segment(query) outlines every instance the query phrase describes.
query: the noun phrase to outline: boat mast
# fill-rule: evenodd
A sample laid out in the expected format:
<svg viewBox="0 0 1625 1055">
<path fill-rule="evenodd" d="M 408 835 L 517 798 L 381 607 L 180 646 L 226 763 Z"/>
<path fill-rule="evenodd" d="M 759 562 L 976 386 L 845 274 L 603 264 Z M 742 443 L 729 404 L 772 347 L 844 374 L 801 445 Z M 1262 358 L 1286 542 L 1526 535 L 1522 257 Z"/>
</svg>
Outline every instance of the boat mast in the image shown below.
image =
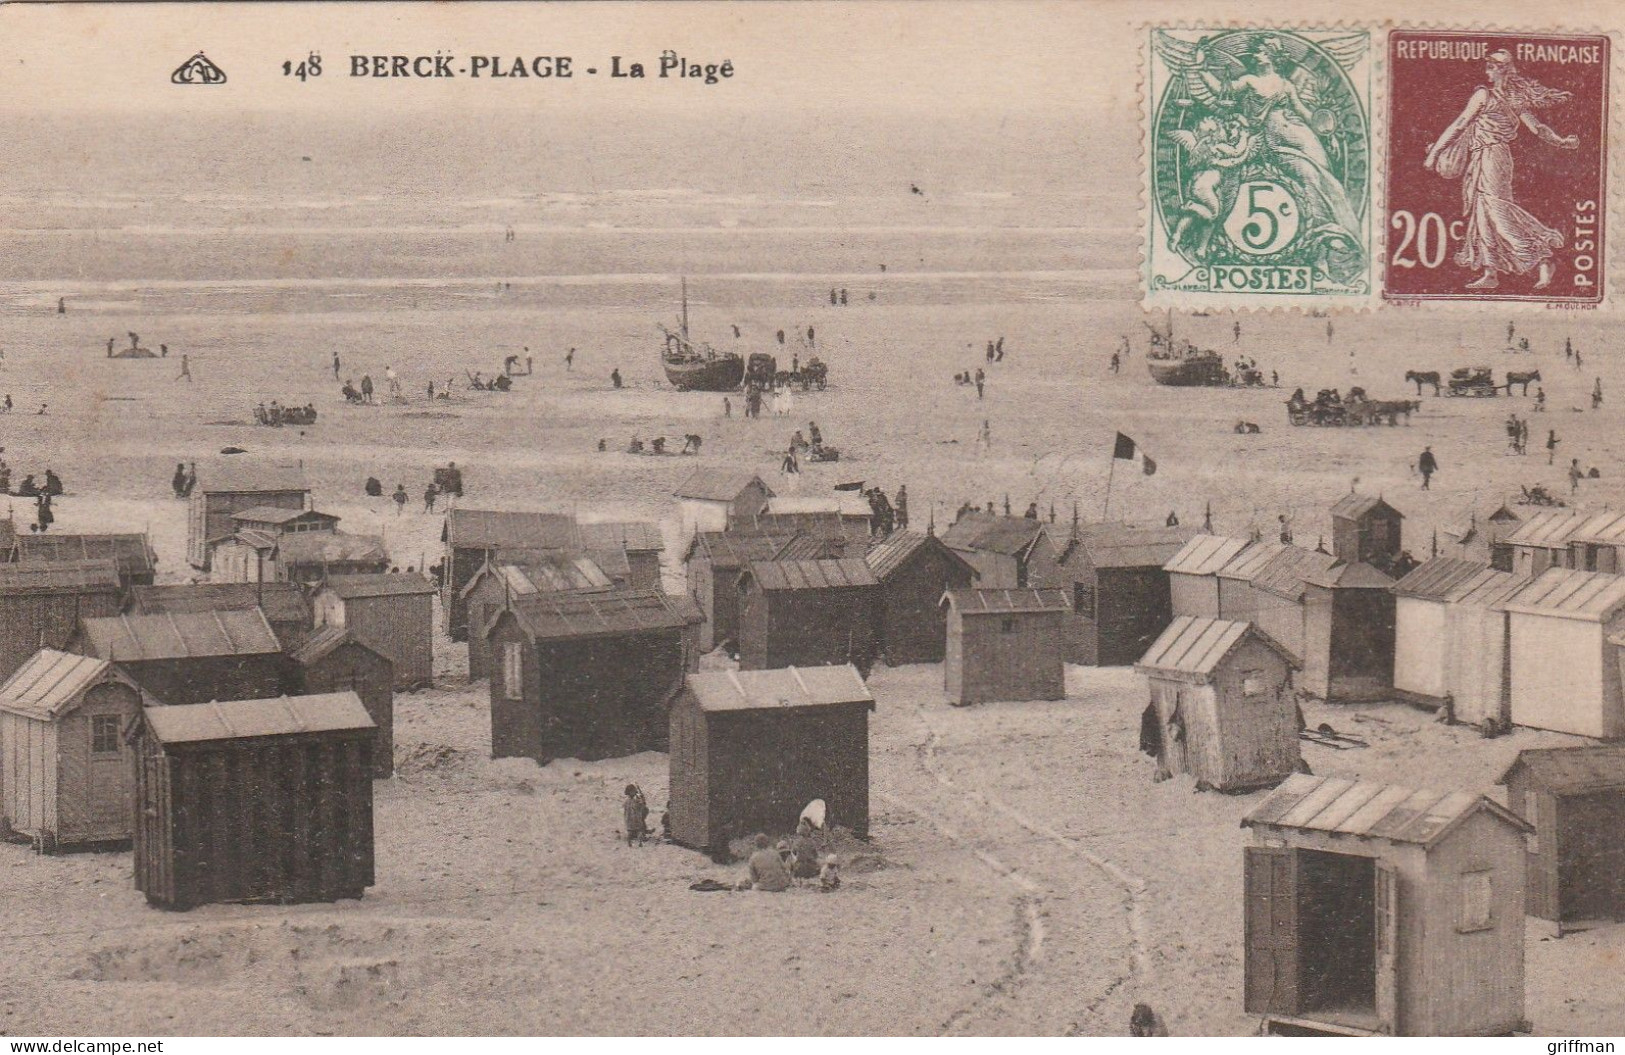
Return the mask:
<svg viewBox="0 0 1625 1055">
<path fill-rule="evenodd" d="M 686 292 L 686 275 L 681 279 L 682 287 L 682 307 L 681 328 L 684 338 L 687 339 L 689 335 L 688 320 L 688 310 Z"/>
</svg>

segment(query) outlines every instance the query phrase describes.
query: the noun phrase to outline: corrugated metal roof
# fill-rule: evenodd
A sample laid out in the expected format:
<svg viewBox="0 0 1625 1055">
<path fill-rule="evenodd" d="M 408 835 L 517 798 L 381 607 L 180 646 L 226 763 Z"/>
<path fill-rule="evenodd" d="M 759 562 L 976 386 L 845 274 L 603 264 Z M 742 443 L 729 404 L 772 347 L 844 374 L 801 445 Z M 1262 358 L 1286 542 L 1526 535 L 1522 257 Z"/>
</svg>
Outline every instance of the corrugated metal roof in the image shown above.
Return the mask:
<svg viewBox="0 0 1625 1055">
<path fill-rule="evenodd" d="M 754 483 L 760 485 L 770 498 L 773 493 L 761 479 L 759 475 L 748 471 L 710 468 L 693 470 L 673 493 L 677 498 L 724 502 L 732 502 Z"/>
<path fill-rule="evenodd" d="M 1479 575 L 1458 585 L 1447 599 L 1450 603 L 1480 607 L 1493 607 L 1514 594 L 1530 581 L 1528 577 L 1490 568 L 1482 570 Z"/>
<path fill-rule="evenodd" d="M 974 579 L 977 574 L 972 566 L 935 536 L 915 531 L 906 530 L 897 532 L 870 548 L 865 558 L 877 580 L 884 582 L 906 564 L 914 554 L 927 547 L 934 547 L 953 563 L 960 567 Z"/>
<path fill-rule="evenodd" d="M 111 559 L 42 561 L 27 563 L 0 563 L 0 594 L 98 592 L 119 589 L 120 584 L 117 564 Z"/>
<path fill-rule="evenodd" d="M 1332 589 L 1391 589 L 1394 580 L 1392 576 L 1365 562 L 1345 563 L 1338 561 L 1327 569 L 1304 576 L 1303 581 L 1308 584 Z"/>
<path fill-rule="evenodd" d="M 954 609 L 964 615 L 999 614 L 1042 612 L 1065 612 L 1071 610 L 1066 590 L 1054 588 L 981 589 L 947 590 L 944 597 Z"/>
<path fill-rule="evenodd" d="M 172 659 L 273 654 L 282 650 L 263 613 L 258 608 L 247 610 L 154 614 L 88 618 L 81 621 L 82 634 L 91 654 L 117 663 Z"/>
<path fill-rule="evenodd" d="M 16 560 L 23 562 L 54 562 L 80 560 L 113 560 L 122 574 L 151 574 L 157 562 L 157 556 L 144 533 L 79 534 L 35 533 L 18 536 L 15 543 Z"/>
<path fill-rule="evenodd" d="M 487 563 L 481 567 L 462 590 L 462 596 L 469 596 L 489 577 L 495 576 L 508 596 L 516 597 L 553 592 L 584 591 L 606 591 L 614 588 L 614 582 L 594 560 L 583 555 L 555 554 L 547 557 L 528 560 L 521 564 Z"/>
<path fill-rule="evenodd" d="M 309 623 L 311 619 L 310 603 L 297 583 L 277 582 L 273 583 L 214 583 L 137 586 L 132 588 L 131 609 L 138 614 L 243 610 L 261 607 L 270 623 Z"/>
<path fill-rule="evenodd" d="M 1164 565 L 1164 570 L 1173 573 L 1197 575 L 1213 575 L 1238 556 L 1250 545 L 1250 540 L 1205 534 L 1198 534 L 1190 539 L 1173 558 Z"/>
<path fill-rule="evenodd" d="M 1251 624 L 1203 617 L 1179 616 L 1170 624 L 1135 665 L 1136 670 L 1144 672 L 1163 670 L 1189 674 L 1211 675 L 1218 665 L 1244 638 L 1251 628 Z"/>
<path fill-rule="evenodd" d="M 1391 785 L 1342 778 L 1293 774 L 1243 820 L 1241 825 L 1301 829 L 1431 846 L 1472 813 L 1484 808 L 1523 831 L 1531 830 L 1522 819 L 1482 795 L 1463 792 L 1422 791 Z"/>
<path fill-rule="evenodd" d="M 101 680 L 112 667 L 107 660 L 48 649 L 42 649 L 29 658 L 0 688 L 0 710 L 48 720 L 64 713 L 76 702 L 84 691 Z"/>
<path fill-rule="evenodd" d="M 1526 768 L 1534 781 L 1558 793 L 1580 793 L 1609 789 L 1625 788 L 1625 744 L 1609 744 L 1537 749 L 1524 749 L 1496 782 L 1505 785 L 1516 770 Z"/>
<path fill-rule="evenodd" d="M 319 733 L 371 730 L 377 728 L 354 691 L 336 693 L 144 708 L 143 718 L 149 735 L 164 745 L 171 745 Z"/>
<path fill-rule="evenodd" d="M 276 537 L 275 558 L 284 564 L 308 565 L 347 563 L 388 565 L 390 557 L 381 537 L 322 531 L 286 534 Z"/>
<path fill-rule="evenodd" d="M 534 549 L 551 550 L 572 548 L 578 545 L 576 525 L 573 517 L 567 514 L 523 511 L 498 511 L 458 508 L 447 512 L 441 540 L 449 542 L 453 549 Z"/>
<path fill-rule="evenodd" d="M 279 465 L 236 461 L 219 462 L 200 472 L 198 489 L 204 494 L 308 492 L 309 488 L 302 470 L 296 466 Z"/>
<path fill-rule="evenodd" d="M 336 523 L 342 518 L 335 515 L 314 510 L 300 510 L 282 507 L 264 506 L 257 506 L 230 514 L 232 519 L 239 522 L 266 523 L 280 525 L 303 519 Z"/>
<path fill-rule="evenodd" d="M 237 531 L 235 534 L 218 539 L 210 540 L 211 544 L 228 543 L 245 545 L 257 551 L 268 553 L 276 548 L 281 535 L 268 531 L 250 528 Z"/>
<path fill-rule="evenodd" d="M 684 613 L 679 611 L 660 593 L 626 594 L 595 594 L 555 593 L 515 599 L 510 611 L 531 639 L 540 641 L 624 635 L 682 628 L 688 624 Z M 499 612 L 493 618 L 493 623 L 506 613 Z"/>
<path fill-rule="evenodd" d="M 1550 616 L 1596 622 L 1605 621 L 1625 605 L 1625 576 L 1552 567 L 1496 607 L 1509 612 Z"/>
<path fill-rule="evenodd" d="M 1179 527 L 1138 527 L 1114 523 L 1099 523 L 1081 526 L 1074 546 L 1069 546 L 1063 561 L 1077 550 L 1083 550 L 1092 568 L 1160 568 L 1181 551 L 1190 536 L 1190 530 Z"/>
<path fill-rule="evenodd" d="M 1331 508 L 1330 513 L 1333 517 L 1356 519 L 1366 515 L 1376 509 L 1380 508 L 1401 516 L 1396 509 L 1384 501 L 1381 497 L 1365 495 L 1350 492 L 1337 501 Z"/>
<path fill-rule="evenodd" d="M 873 707 L 875 701 L 858 672 L 851 664 L 835 666 L 746 671 L 730 671 L 691 673 L 687 677 L 687 685 L 701 710 L 710 712 L 784 709 L 862 703 Z"/>
<path fill-rule="evenodd" d="M 864 524 L 844 520 L 838 512 L 806 512 L 795 513 L 762 514 L 754 516 L 732 518 L 729 523 L 729 532 L 749 532 L 761 534 L 808 534 L 820 537 L 851 537 L 855 532 L 867 537 L 868 529 Z"/>
<path fill-rule="evenodd" d="M 390 596 L 431 595 L 436 592 L 434 585 L 418 573 L 377 573 L 330 576 L 323 587 L 342 599 L 365 598 Z"/>
<path fill-rule="evenodd" d="M 1306 581 L 1312 577 L 1322 576 L 1337 564 L 1336 558 L 1331 555 L 1286 544 L 1252 577 L 1251 585 L 1255 588 L 1294 602 L 1301 600 L 1304 594 Z"/>
<path fill-rule="evenodd" d="M 799 533 L 786 541 L 769 559 L 776 561 L 795 560 L 817 560 L 840 559 L 846 557 L 849 550 L 857 549 L 862 555 L 862 549 L 845 537 L 823 538 Z"/>
<path fill-rule="evenodd" d="M 841 558 L 835 559 L 750 561 L 743 572 L 752 576 L 763 590 L 770 591 L 878 586 L 878 581 L 865 561 L 860 558 Z"/>
<path fill-rule="evenodd" d="M 1241 552 L 1228 563 L 1218 570 L 1216 574 L 1223 578 L 1251 582 L 1287 545 L 1277 541 L 1267 540 L 1257 542 Z"/>
<path fill-rule="evenodd" d="M 954 549 L 964 551 L 985 551 L 1010 556 L 1018 555 L 1033 546 L 1045 529 L 1041 521 L 1024 517 L 1003 516 L 972 511 L 958 518 L 942 535 L 944 543 Z"/>
<path fill-rule="evenodd" d="M 1544 510 L 1533 515 L 1502 541 L 1508 545 L 1540 548 L 1565 548 L 1574 531 L 1588 520 L 1594 514 L 1566 509 Z"/>
<path fill-rule="evenodd" d="M 1604 511 L 1589 517 L 1574 529 L 1570 541 L 1603 545 L 1625 545 L 1625 512 Z"/>
<path fill-rule="evenodd" d="M 713 568 L 720 570 L 737 570 L 750 561 L 771 559 L 786 543 L 796 536 L 794 532 L 762 532 L 734 530 L 719 532 L 697 532 L 684 560 L 692 560 L 702 552 Z"/>
<path fill-rule="evenodd" d="M 337 648 L 353 638 L 347 628 L 330 624 L 316 629 L 292 655 L 293 659 L 301 665 L 307 665 L 320 661 Z"/>
<path fill-rule="evenodd" d="M 629 552 L 660 552 L 664 550 L 664 542 L 658 524 L 639 521 L 627 522 L 601 522 L 579 523 L 577 529 L 580 548 L 586 550 L 604 550 L 620 548 Z"/>
<path fill-rule="evenodd" d="M 1445 601 L 1460 584 L 1476 577 L 1489 566 L 1476 562 L 1446 557 L 1435 557 L 1423 563 L 1394 583 L 1391 589 L 1396 596 L 1435 601 Z"/>
<path fill-rule="evenodd" d="M 778 495 L 768 499 L 766 511 L 767 515 L 829 512 L 844 517 L 871 519 L 873 511 L 867 499 L 857 492 L 839 492 L 829 495 Z"/>
</svg>

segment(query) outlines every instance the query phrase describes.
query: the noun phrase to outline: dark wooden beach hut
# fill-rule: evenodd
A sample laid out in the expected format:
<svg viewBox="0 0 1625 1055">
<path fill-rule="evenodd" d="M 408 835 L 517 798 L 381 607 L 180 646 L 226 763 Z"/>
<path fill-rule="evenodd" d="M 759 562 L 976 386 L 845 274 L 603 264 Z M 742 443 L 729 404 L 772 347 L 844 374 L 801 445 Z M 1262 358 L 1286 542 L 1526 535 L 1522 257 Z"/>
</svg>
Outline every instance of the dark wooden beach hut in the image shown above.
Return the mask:
<svg viewBox="0 0 1625 1055">
<path fill-rule="evenodd" d="M 632 592 L 648 592 L 662 590 L 660 558 L 665 548 L 659 525 L 647 522 L 591 522 L 577 524 L 577 549 L 591 557 L 605 553 L 617 553 L 623 555 L 628 568 L 628 574 L 624 587 Z"/>
<path fill-rule="evenodd" d="M 1036 519 L 1005 516 L 972 511 L 961 515 L 942 535 L 943 542 L 976 569 L 978 586 L 985 589 L 1049 588 L 1063 585 L 1058 566 L 1059 551 L 1051 535 L 1051 527 Z"/>
<path fill-rule="evenodd" d="M 70 650 L 114 662 L 144 690 L 163 703 L 175 705 L 262 698 L 285 692 L 288 678 L 288 659 L 260 609 L 241 611 L 121 615 L 83 620 Z"/>
<path fill-rule="evenodd" d="M 1162 567 L 1181 551 L 1193 533 L 1180 527 L 1136 527 L 1124 524 L 1104 523 L 1081 526 L 1058 558 L 1058 575 L 1071 596 L 1072 616 L 1068 630 L 1067 661 L 1084 665 L 1119 666 L 1133 664 L 1173 619 L 1169 575 Z"/>
<path fill-rule="evenodd" d="M 122 733 L 143 705 L 139 689 L 118 668 L 104 660 L 47 649 L 36 653 L 0 687 L 0 826 L 30 839 L 38 850 L 48 852 L 60 846 L 121 842 L 131 838 L 131 755 Z"/>
<path fill-rule="evenodd" d="M 826 824 L 867 836 L 869 820 L 869 763 L 868 714 L 876 705 L 857 670 L 850 665 L 690 674 L 670 713 L 670 772 L 668 818 L 673 839 L 685 845 L 713 852 L 725 851 L 731 839 L 759 833 L 778 835 L 792 833 L 803 809 L 816 798 L 826 802 Z"/>
<path fill-rule="evenodd" d="M 862 558 L 750 561 L 738 579 L 740 619 L 739 650 L 741 670 L 852 663 L 862 672 L 869 670 L 874 658 L 879 583 Z"/>
<path fill-rule="evenodd" d="M 678 504 L 682 534 L 685 539 L 700 531 L 720 531 L 728 529 L 736 517 L 752 517 L 764 511 L 768 500 L 774 493 L 758 475 L 749 471 L 720 468 L 706 468 L 692 471 L 673 492 Z"/>
<path fill-rule="evenodd" d="M 1528 880 L 1525 905 L 1528 915 L 1560 925 L 1625 920 L 1625 842 L 1620 836 L 1625 830 L 1625 745 L 1611 744 L 1523 750 L 1497 782 L 1506 786 L 1509 806 L 1535 829 L 1527 845 Z"/>
<path fill-rule="evenodd" d="M 188 561 L 193 567 L 209 571 L 211 543 L 232 535 L 238 530 L 231 514 L 250 509 L 269 507 L 303 510 L 309 504 L 310 491 L 302 470 L 297 467 L 237 462 L 224 462 L 204 470 L 189 500 Z"/>
<path fill-rule="evenodd" d="M 694 535 L 685 556 L 688 591 L 706 618 L 700 632 L 700 646 L 706 653 L 719 646 L 732 646 L 737 642 L 739 601 L 737 584 L 740 572 L 750 560 L 771 560 L 795 535 L 791 533 L 763 533 L 752 531 L 701 531 Z"/>
<path fill-rule="evenodd" d="M 374 757 L 375 775 L 388 778 L 393 772 L 393 724 L 394 668 L 389 658 L 358 640 L 353 633 L 342 627 L 326 626 L 314 632 L 291 656 L 294 662 L 294 691 L 300 695 L 319 695 L 351 691 L 358 696 L 377 729 Z"/>
<path fill-rule="evenodd" d="M 462 591 L 479 570 L 505 553 L 511 562 L 521 557 L 521 551 L 536 553 L 570 551 L 578 545 L 575 521 L 569 514 L 520 511 L 498 511 L 456 508 L 447 512 L 442 533 L 444 547 L 441 587 L 443 607 L 442 615 L 446 631 L 453 641 L 466 641 L 469 627 Z"/>
<path fill-rule="evenodd" d="M 1351 492 L 1334 504 L 1330 511 L 1332 522 L 1332 554 L 1349 564 L 1364 562 L 1384 570 L 1391 569 L 1402 551 L 1403 514 L 1380 498 Z"/>
<path fill-rule="evenodd" d="M 1244 1007 L 1274 1033 L 1286 1035 L 1482 1036 L 1529 1030 L 1524 1018 L 1524 927 L 1525 837 L 1532 829 L 1513 813 L 1479 793 L 1426 791 L 1343 778 L 1297 774 L 1290 777 L 1241 822 L 1253 830 L 1255 844 L 1244 848 Z"/>
<path fill-rule="evenodd" d="M 219 583 L 167 584 L 132 588 L 125 609 L 132 614 L 155 614 L 261 610 L 285 651 L 292 652 L 300 646 L 313 628 L 313 616 L 309 600 L 299 584 L 283 582 L 260 582 L 256 583 Z"/>
<path fill-rule="evenodd" d="M 313 597 L 315 625 L 347 628 L 357 640 L 387 657 L 394 666 L 395 689 L 407 692 L 433 683 L 433 584 L 417 573 L 384 573 L 378 574 L 333 576 L 327 579 Z"/>
<path fill-rule="evenodd" d="M 1396 599 L 1391 591 L 1394 579 L 1370 564 L 1337 564 L 1325 571 L 1304 578 L 1305 637 L 1301 687 L 1309 696 L 1326 701 L 1357 702 L 1388 699 L 1392 697 L 1395 648 Z"/>
<path fill-rule="evenodd" d="M 131 733 L 135 751 L 135 885 L 154 906 L 178 910 L 219 902 L 321 902 L 360 897 L 374 882 L 373 781 L 376 731 L 361 701 L 353 691 L 332 694 L 145 708 Z"/>
<path fill-rule="evenodd" d="M 668 704 L 681 688 L 686 665 L 687 618 L 663 594 L 554 594 L 519 599 L 495 615 L 486 630 L 490 651 L 491 748 L 493 757 L 528 757 L 544 764 L 556 757 L 603 758 L 665 748 Z"/>
<path fill-rule="evenodd" d="M 492 563 L 483 567 L 465 587 L 462 596 L 471 626 L 478 628 L 488 626 L 495 613 L 518 599 L 553 593 L 607 593 L 619 588 L 595 561 L 585 556 L 561 552 L 531 559 L 521 563 Z M 468 665 L 470 678 L 479 679 L 488 676 L 490 664 L 489 644 L 484 634 L 477 631 L 468 635 Z"/>
<path fill-rule="evenodd" d="M 949 590 L 941 600 L 947 611 L 945 686 L 949 701 L 959 705 L 998 701 L 1055 700 L 1065 698 L 1065 667 L 1066 625 L 1071 606 L 1064 589 L 982 589 Z"/>
<path fill-rule="evenodd" d="M 946 651 L 947 616 L 940 600 L 946 591 L 971 587 L 976 574 L 971 565 L 932 534 L 900 530 L 870 549 L 865 558 L 879 585 L 877 632 L 879 652 L 890 665 L 942 662 Z"/>
<path fill-rule="evenodd" d="M 145 533 L 79 534 L 33 533 L 16 536 L 12 558 L 21 563 L 52 562 L 76 562 L 111 559 L 116 565 L 121 586 L 127 589 L 139 585 L 151 585 L 154 580 L 158 558 Z"/>
<path fill-rule="evenodd" d="M 110 559 L 83 561 L 58 561 L 23 564 L 0 564 L 0 678 L 10 677 L 35 652 L 43 648 L 66 649 L 82 618 L 117 615 L 122 603 L 121 589 L 116 563 Z"/>
</svg>

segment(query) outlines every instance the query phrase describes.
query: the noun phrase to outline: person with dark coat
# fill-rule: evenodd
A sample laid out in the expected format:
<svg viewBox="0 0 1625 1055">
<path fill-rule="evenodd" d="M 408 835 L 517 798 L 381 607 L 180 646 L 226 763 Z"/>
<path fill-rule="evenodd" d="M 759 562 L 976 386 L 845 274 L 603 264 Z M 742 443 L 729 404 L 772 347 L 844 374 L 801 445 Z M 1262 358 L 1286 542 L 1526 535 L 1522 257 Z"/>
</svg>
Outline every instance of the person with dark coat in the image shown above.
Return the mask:
<svg viewBox="0 0 1625 1055">
<path fill-rule="evenodd" d="M 643 845 L 649 833 L 647 822 L 649 810 L 644 794 L 636 784 L 628 784 L 625 789 L 623 801 L 623 811 L 624 829 L 628 846 Z"/>
<path fill-rule="evenodd" d="M 611 378 L 612 385 L 616 389 L 621 389 L 623 386 L 623 380 L 617 368 L 612 369 Z"/>
<path fill-rule="evenodd" d="M 47 531 L 49 527 L 54 521 L 54 515 L 52 511 L 51 495 L 44 493 L 40 493 L 37 498 L 37 531 L 42 533 Z"/>
<path fill-rule="evenodd" d="M 45 474 L 44 494 L 50 497 L 61 496 L 64 492 L 64 488 L 60 477 L 48 468 Z"/>
<path fill-rule="evenodd" d="M 408 500 L 408 496 L 403 483 L 398 485 L 392 496 L 392 501 L 397 505 L 397 516 L 401 515 Z"/>
<path fill-rule="evenodd" d="M 800 879 L 818 878 L 821 865 L 820 856 L 812 834 L 813 830 L 810 821 L 804 817 L 799 821 L 796 833 L 791 842 L 791 852 L 790 871 L 793 878 Z"/>
<path fill-rule="evenodd" d="M 181 498 L 185 496 L 186 480 L 186 472 L 184 463 L 177 463 L 176 469 L 172 481 L 172 487 L 176 498 Z"/>
<path fill-rule="evenodd" d="M 765 834 L 758 834 L 754 840 L 755 849 L 748 859 L 748 878 L 740 884 L 740 889 L 754 889 L 765 892 L 784 892 L 792 886 L 791 879 L 783 860 Z"/>
<path fill-rule="evenodd" d="M 894 503 L 896 527 L 900 530 L 906 530 L 908 526 L 908 497 L 906 485 L 900 485 Z"/>
<path fill-rule="evenodd" d="M 1422 490 L 1430 490 L 1430 477 L 1438 471 L 1439 465 L 1429 445 L 1420 456 L 1417 464 L 1418 470 L 1422 476 Z"/>
<path fill-rule="evenodd" d="M 432 480 L 426 485 L 423 496 L 425 513 L 434 513 L 436 499 L 439 493 L 437 485 Z"/>
<path fill-rule="evenodd" d="M 380 497 L 382 494 L 382 486 L 380 481 L 375 477 L 369 477 L 366 481 L 364 487 L 365 494 L 370 497 Z"/>
</svg>

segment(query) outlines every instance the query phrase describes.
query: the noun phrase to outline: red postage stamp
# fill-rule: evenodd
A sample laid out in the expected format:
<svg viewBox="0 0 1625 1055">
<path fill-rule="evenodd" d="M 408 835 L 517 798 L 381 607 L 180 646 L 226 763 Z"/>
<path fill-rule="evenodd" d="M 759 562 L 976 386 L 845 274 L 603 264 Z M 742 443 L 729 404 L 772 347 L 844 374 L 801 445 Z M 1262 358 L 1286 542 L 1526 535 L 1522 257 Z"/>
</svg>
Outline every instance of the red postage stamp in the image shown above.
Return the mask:
<svg viewBox="0 0 1625 1055">
<path fill-rule="evenodd" d="M 1520 301 L 1555 304 L 1600 304 L 1605 298 L 1610 42 L 1606 36 L 1394 30 L 1389 37 L 1386 249 L 1382 297 L 1391 301 L 1452 300 Z"/>
</svg>

